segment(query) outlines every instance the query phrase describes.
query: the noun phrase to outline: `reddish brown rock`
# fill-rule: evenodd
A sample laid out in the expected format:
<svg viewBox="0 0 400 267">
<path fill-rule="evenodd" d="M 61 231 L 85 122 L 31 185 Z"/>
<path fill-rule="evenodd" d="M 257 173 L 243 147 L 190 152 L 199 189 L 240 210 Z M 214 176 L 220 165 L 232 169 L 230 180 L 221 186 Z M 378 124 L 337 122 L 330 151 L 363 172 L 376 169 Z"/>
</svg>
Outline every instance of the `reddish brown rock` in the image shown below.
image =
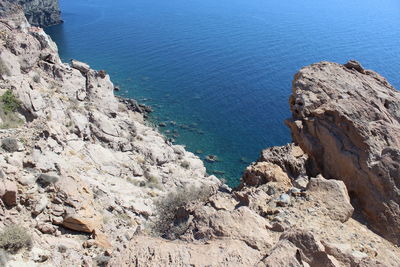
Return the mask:
<svg viewBox="0 0 400 267">
<path fill-rule="evenodd" d="M 372 228 L 388 239 L 399 244 L 400 238 L 400 93 L 378 74 L 368 70 L 363 70 L 361 66 L 353 62 L 345 66 L 336 63 L 322 62 L 302 68 L 295 76 L 292 95 L 290 99 L 290 105 L 293 117 L 287 122 L 291 129 L 294 141 L 314 160 L 317 170 L 329 179 L 339 179 L 344 181 L 354 201 L 359 204 L 355 208 L 361 210 Z"/>
<path fill-rule="evenodd" d="M 18 190 L 17 185 L 13 182 L 10 181 L 0 182 L 0 197 L 3 201 L 8 207 L 12 207 L 17 205 L 17 198 Z"/>
</svg>

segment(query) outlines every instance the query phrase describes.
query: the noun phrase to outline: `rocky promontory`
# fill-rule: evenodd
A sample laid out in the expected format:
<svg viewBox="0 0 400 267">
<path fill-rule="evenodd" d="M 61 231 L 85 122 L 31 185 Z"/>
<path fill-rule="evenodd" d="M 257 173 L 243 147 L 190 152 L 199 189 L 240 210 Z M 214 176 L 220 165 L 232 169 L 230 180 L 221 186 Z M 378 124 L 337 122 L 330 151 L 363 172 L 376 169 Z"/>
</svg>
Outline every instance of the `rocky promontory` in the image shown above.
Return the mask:
<svg viewBox="0 0 400 267">
<path fill-rule="evenodd" d="M 61 13 L 58 0 L 19 0 L 15 2 L 23 7 L 25 15 L 30 24 L 36 26 L 45 27 L 54 25 L 62 23 L 61 17 Z"/>
<path fill-rule="evenodd" d="M 353 267 L 398 266 L 400 257 L 399 240 L 399 117 L 400 95 L 386 80 L 373 71 L 366 70 L 357 62 L 351 61 L 345 65 L 323 62 L 305 67 L 295 76 L 290 104 L 293 116 L 287 122 L 293 133 L 293 143 L 263 150 L 258 160 L 245 169 L 239 188 L 232 189 L 220 182 L 216 177 L 208 175 L 201 160 L 182 146 L 172 144 L 143 118 L 147 108 L 135 102 L 114 97 L 114 86 L 105 70 L 93 70 L 88 64 L 75 60 L 68 63 L 61 62 L 56 46 L 41 28 L 31 26 L 26 19 L 22 8 L 4 0 L 0 1 L 0 265 L 11 266 L 290 266 L 298 267 L 313 266 Z"/>
</svg>

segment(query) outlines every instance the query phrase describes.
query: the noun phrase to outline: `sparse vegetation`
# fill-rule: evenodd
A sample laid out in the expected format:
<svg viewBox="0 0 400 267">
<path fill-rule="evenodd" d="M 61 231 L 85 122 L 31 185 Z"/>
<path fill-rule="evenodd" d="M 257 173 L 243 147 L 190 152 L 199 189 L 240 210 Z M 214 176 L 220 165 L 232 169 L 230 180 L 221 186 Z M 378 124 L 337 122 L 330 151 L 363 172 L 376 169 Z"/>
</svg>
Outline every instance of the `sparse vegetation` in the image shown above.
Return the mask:
<svg viewBox="0 0 400 267">
<path fill-rule="evenodd" d="M 8 90 L 1 96 L 0 97 L 0 128 L 4 129 L 7 128 L 15 128 L 22 124 L 24 122 L 23 121 L 18 115 L 15 111 L 21 106 L 21 102 L 16 98 L 12 91 L 13 90 Z"/>
<path fill-rule="evenodd" d="M 16 225 L 12 225 L 5 228 L 3 230 L 0 234 L 0 248 L 4 249 L 12 253 L 16 253 L 19 250 L 23 248 L 30 248 L 32 245 L 32 241 L 30 235 L 28 234 L 26 229 L 20 226 Z"/>
<path fill-rule="evenodd" d="M 151 188 L 154 188 L 161 189 L 162 187 L 160 183 L 159 178 L 154 174 L 147 171 L 146 172 L 145 170 L 144 175 L 147 180 L 146 184 L 145 185 Z"/>
<path fill-rule="evenodd" d="M 152 228 L 154 233 L 168 239 L 175 239 L 182 235 L 187 229 L 188 212 L 186 211 L 188 206 L 193 203 L 203 203 L 208 200 L 212 193 L 211 187 L 203 186 L 197 187 L 193 186 L 191 187 L 187 187 L 181 188 L 174 192 L 168 194 L 161 198 L 155 203 L 156 207 L 157 217 Z"/>
<path fill-rule="evenodd" d="M 33 77 L 33 81 L 36 83 L 40 83 L 41 79 L 40 75 L 39 74 L 35 74 Z"/>
<path fill-rule="evenodd" d="M 8 113 L 14 112 L 19 108 L 21 104 L 20 102 L 15 96 L 12 91 L 12 90 L 8 89 L 1 97 L 0 95 L 0 101 L 2 104 L 3 111 L 7 114 Z"/>
</svg>

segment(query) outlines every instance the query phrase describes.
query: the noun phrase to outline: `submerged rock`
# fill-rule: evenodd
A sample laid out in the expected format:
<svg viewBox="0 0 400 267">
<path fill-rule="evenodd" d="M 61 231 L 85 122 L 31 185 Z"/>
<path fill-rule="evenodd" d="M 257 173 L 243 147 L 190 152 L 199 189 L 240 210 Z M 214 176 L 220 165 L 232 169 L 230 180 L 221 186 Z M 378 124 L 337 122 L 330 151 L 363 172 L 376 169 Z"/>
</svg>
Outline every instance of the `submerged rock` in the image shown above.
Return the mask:
<svg viewBox="0 0 400 267">
<path fill-rule="evenodd" d="M 216 162 L 217 160 L 218 162 L 218 157 L 215 155 L 207 155 L 205 158 L 206 161 L 212 163 Z"/>
</svg>

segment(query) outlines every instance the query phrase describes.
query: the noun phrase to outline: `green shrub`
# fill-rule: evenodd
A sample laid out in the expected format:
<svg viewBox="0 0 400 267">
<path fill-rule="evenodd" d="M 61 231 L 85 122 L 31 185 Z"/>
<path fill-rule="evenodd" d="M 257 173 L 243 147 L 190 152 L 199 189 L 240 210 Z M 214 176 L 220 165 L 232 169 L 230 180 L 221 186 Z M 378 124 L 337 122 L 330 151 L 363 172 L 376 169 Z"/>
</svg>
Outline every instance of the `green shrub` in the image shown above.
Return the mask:
<svg viewBox="0 0 400 267">
<path fill-rule="evenodd" d="M 0 234 L 0 248 L 4 249 L 13 253 L 14 253 L 21 249 L 22 248 L 30 248 L 32 245 L 32 241 L 30 235 L 28 234 L 26 229 L 20 226 L 16 225 L 12 225 L 5 228 Z"/>
<path fill-rule="evenodd" d="M 16 98 L 12 91 L 12 90 L 8 89 L 1 97 L 0 95 L 0 100 L 2 103 L 2 107 L 5 113 L 7 114 L 15 111 L 21 106 L 21 102 Z"/>
<path fill-rule="evenodd" d="M 157 216 L 153 226 L 153 230 L 156 234 L 168 239 L 175 239 L 182 235 L 187 229 L 187 224 L 188 214 L 186 210 L 189 204 L 197 202 L 198 203 L 203 203 L 208 200 L 212 193 L 211 187 L 205 186 L 197 187 L 191 186 L 193 187 L 186 187 L 178 189 L 177 191 L 171 192 L 155 202 Z"/>
</svg>

